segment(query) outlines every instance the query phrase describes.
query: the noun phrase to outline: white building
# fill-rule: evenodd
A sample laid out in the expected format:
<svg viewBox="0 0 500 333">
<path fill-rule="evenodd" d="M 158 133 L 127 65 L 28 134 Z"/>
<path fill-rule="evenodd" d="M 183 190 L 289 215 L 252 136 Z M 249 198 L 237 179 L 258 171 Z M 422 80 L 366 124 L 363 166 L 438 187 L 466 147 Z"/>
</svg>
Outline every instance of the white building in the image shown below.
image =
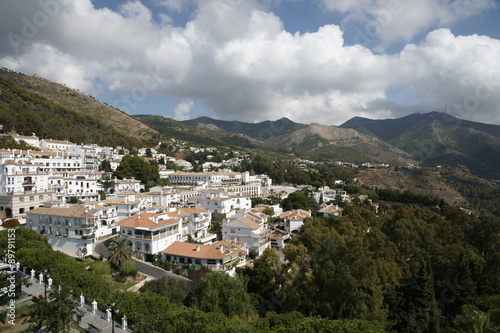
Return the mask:
<svg viewBox="0 0 500 333">
<path fill-rule="evenodd" d="M 118 179 L 114 178 L 116 179 L 112 180 L 113 185 L 111 188 L 110 192 L 112 193 L 133 192 L 138 193 L 142 190 L 144 190 L 144 185 L 141 185 L 141 184 L 140 180 L 130 179 Z"/>
<path fill-rule="evenodd" d="M 119 222 L 121 234 L 126 237 L 132 242 L 134 255 L 140 259 L 152 261 L 153 255 L 164 249 L 174 242 L 182 240 L 182 219 L 177 219 L 169 217 L 166 213 L 153 214 L 149 213 L 138 214 L 122 220 Z"/>
<path fill-rule="evenodd" d="M 191 265 L 197 270 L 203 266 L 208 267 L 213 271 L 218 271 L 225 272 L 231 276 L 235 276 L 235 268 L 238 267 L 244 266 L 246 262 L 246 252 L 235 249 L 229 249 L 220 244 L 204 245 L 181 242 L 174 242 L 165 249 L 161 251 L 162 259 L 179 266 L 187 265 Z"/>
<path fill-rule="evenodd" d="M 43 165 L 33 164 L 29 159 L 22 157 L 29 153 L 19 151 L 15 154 L 10 151 L 3 151 L 0 160 L 0 213 L 7 218 L 13 218 L 18 219 L 21 223 L 25 223 L 25 213 L 29 210 L 42 206 L 43 202 L 55 199 L 55 191 L 51 190 L 48 185 L 48 181 L 49 173 Z"/>
<path fill-rule="evenodd" d="M 40 141 L 39 137 L 36 136 L 34 132 L 32 136 L 30 136 L 20 135 L 16 133 L 11 133 L 7 134 L 10 135 L 17 143 L 21 143 L 19 142 L 23 141 L 27 144 L 34 147 L 40 147 Z"/>
<path fill-rule="evenodd" d="M 94 215 L 96 219 L 96 223 L 95 238 L 98 240 L 105 237 L 119 233 L 120 229 L 118 224 L 119 218 L 117 208 L 116 206 L 107 204 L 100 202 L 88 202 L 83 205 L 88 208 L 90 213 Z"/>
<path fill-rule="evenodd" d="M 194 196 L 188 199 L 188 203 L 192 203 L 196 205 L 200 205 L 205 208 L 210 210 L 214 213 L 218 213 L 227 214 L 233 210 L 240 209 L 247 209 L 251 208 L 251 200 L 249 194 L 242 193 L 230 194 L 224 191 L 206 191 L 201 193 L 197 196 Z"/>
<path fill-rule="evenodd" d="M 324 218 L 328 218 L 331 216 L 337 216 L 337 217 L 342 215 L 343 208 L 342 208 L 337 205 L 328 205 L 317 212 L 322 214 Z"/>
<path fill-rule="evenodd" d="M 55 250 L 58 250 L 74 256 L 83 256 L 92 253 L 92 248 L 95 236 L 96 219 L 94 215 L 90 212 L 88 208 L 82 205 L 72 205 L 68 207 L 45 207 L 37 208 L 26 213 L 27 217 L 27 221 L 26 226 L 48 238 L 49 242 Z"/>
<path fill-rule="evenodd" d="M 66 140 L 57 140 L 47 139 L 43 139 L 41 140 L 40 141 L 40 145 L 42 148 L 46 148 L 51 150 L 64 151 L 68 150 L 69 148 L 70 147 L 76 145 Z"/>
<path fill-rule="evenodd" d="M 271 230 L 267 227 L 265 223 L 261 223 L 261 219 L 256 218 L 250 214 L 243 213 L 241 214 L 237 214 L 224 221 L 222 225 L 222 232 L 223 240 L 229 240 L 240 241 L 246 243 L 248 250 L 253 250 L 259 255 L 261 255 L 265 249 L 271 247 Z"/>
<path fill-rule="evenodd" d="M 303 225 L 306 218 L 311 217 L 311 211 L 299 209 L 297 210 L 293 210 L 284 212 L 280 214 L 280 218 L 284 219 L 284 227 L 286 231 L 292 234 L 299 232 L 302 225 Z"/>
<path fill-rule="evenodd" d="M 99 192 L 104 190 L 100 181 L 105 173 L 98 171 L 80 171 L 78 172 L 60 172 L 49 176 L 49 188 L 55 190 L 58 198 L 60 201 L 65 202 L 72 197 L 76 198 L 80 201 L 86 202 L 91 201 L 97 201 L 100 199 Z"/>
</svg>

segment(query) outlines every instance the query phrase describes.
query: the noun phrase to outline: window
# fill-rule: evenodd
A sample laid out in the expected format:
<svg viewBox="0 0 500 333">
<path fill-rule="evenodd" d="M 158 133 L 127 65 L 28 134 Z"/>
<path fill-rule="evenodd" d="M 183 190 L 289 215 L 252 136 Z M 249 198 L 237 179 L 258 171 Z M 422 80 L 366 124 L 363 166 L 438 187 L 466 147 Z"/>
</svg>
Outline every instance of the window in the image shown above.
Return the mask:
<svg viewBox="0 0 500 333">
<path fill-rule="evenodd" d="M 136 242 L 136 251 L 141 252 L 142 250 L 142 244 L 140 242 Z"/>
<path fill-rule="evenodd" d="M 230 230 L 231 231 L 229 232 L 234 234 L 235 232 L 235 228 L 231 228 Z"/>
</svg>

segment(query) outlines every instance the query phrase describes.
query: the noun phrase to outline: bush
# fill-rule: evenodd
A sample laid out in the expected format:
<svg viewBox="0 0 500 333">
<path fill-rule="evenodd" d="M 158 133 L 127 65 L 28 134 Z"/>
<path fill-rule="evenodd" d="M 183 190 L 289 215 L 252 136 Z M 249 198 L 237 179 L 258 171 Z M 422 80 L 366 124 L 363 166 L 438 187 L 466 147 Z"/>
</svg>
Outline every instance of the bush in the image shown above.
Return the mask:
<svg viewBox="0 0 500 333">
<path fill-rule="evenodd" d="M 131 260 L 126 260 L 123 264 L 120 270 L 121 274 L 124 276 L 136 276 L 138 272 L 138 271 L 135 266 L 135 263 Z"/>
<path fill-rule="evenodd" d="M 99 275 L 110 275 L 111 273 L 111 268 L 109 263 L 108 262 L 100 261 L 94 261 L 90 266 L 90 270 L 96 274 Z"/>
</svg>

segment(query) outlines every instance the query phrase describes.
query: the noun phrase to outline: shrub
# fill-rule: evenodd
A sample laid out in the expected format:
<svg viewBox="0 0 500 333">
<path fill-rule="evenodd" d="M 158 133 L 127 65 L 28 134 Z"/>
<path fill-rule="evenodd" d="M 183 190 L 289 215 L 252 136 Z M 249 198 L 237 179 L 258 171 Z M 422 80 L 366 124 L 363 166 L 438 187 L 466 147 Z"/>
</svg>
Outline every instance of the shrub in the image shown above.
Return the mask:
<svg viewBox="0 0 500 333">
<path fill-rule="evenodd" d="M 100 261 L 96 261 L 91 264 L 90 269 L 93 272 L 98 275 L 110 275 L 111 273 L 111 268 L 109 263 L 108 262 Z"/>
<path fill-rule="evenodd" d="M 135 266 L 135 263 L 131 260 L 126 260 L 123 264 L 120 270 L 121 274 L 124 276 L 136 276 L 138 272 L 138 271 Z"/>
</svg>

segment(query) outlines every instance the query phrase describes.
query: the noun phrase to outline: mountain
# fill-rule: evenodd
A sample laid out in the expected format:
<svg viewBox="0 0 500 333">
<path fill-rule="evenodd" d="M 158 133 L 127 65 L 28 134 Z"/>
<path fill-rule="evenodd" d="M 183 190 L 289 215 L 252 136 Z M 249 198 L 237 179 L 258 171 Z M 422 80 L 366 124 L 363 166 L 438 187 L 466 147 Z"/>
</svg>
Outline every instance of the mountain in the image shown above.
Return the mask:
<svg viewBox="0 0 500 333">
<path fill-rule="evenodd" d="M 277 137 L 270 141 L 277 148 L 279 147 L 289 152 L 294 152 L 300 156 L 311 159 L 318 160 L 333 160 L 357 163 L 369 162 L 380 163 L 403 164 L 414 162 L 409 154 L 383 141 L 372 136 L 366 135 L 355 130 L 342 128 L 334 126 L 311 124 L 296 130 L 289 134 Z"/>
<path fill-rule="evenodd" d="M 295 130 L 302 128 L 306 125 L 296 123 L 285 117 L 275 121 L 265 121 L 257 123 L 250 123 L 238 121 L 231 121 L 217 120 L 207 117 L 200 117 L 192 120 L 180 121 L 184 124 L 200 128 L 213 129 L 219 129 L 228 132 L 235 132 L 243 134 L 249 137 L 260 141 L 264 141 L 277 136 L 289 134 Z"/>
<path fill-rule="evenodd" d="M 65 86 L 37 76 L 29 76 L 4 69 L 0 69 L 0 121 L 4 126 L 4 130 L 15 130 L 19 133 L 30 135 L 34 133 L 43 138 L 52 139 L 66 139 L 76 143 L 96 143 L 109 145 L 130 147 L 139 145 L 141 141 L 150 139 L 158 134 L 146 125 L 123 112 L 102 103 L 91 97 Z"/>
<path fill-rule="evenodd" d="M 242 133 L 236 132 L 227 132 L 216 127 L 208 123 L 202 126 L 193 126 L 189 125 L 184 122 L 180 122 L 160 116 L 144 115 L 137 115 L 136 118 L 153 129 L 166 136 L 185 141 L 191 144 L 201 146 L 226 147 L 236 149 L 240 148 L 256 150 L 270 154 L 279 154 L 272 146 L 264 142 L 252 138 Z"/>
<path fill-rule="evenodd" d="M 347 129 L 353 129 L 380 139 L 406 152 L 418 161 L 429 165 L 452 164 L 459 164 L 467 166 L 473 173 L 487 178 L 500 179 L 500 126 L 468 121 L 457 118 L 446 113 L 432 112 L 424 114 L 412 114 L 408 116 L 396 119 L 374 120 L 357 117 L 350 119 L 339 127 Z"/>
<path fill-rule="evenodd" d="M 356 163 L 369 162 L 375 162 L 404 163 L 413 162 L 408 154 L 372 136 L 364 135 L 353 130 L 342 129 L 338 127 L 313 124 L 309 125 L 296 123 L 286 118 L 282 118 L 275 121 L 267 121 L 256 123 L 250 123 L 235 121 L 214 120 L 208 117 L 201 117 L 192 120 L 182 121 L 182 123 L 209 130 L 222 130 L 228 132 L 238 132 L 259 141 L 263 141 L 276 149 L 285 153 L 292 153 L 301 157 L 316 160 L 329 160 L 333 159 Z"/>
</svg>

